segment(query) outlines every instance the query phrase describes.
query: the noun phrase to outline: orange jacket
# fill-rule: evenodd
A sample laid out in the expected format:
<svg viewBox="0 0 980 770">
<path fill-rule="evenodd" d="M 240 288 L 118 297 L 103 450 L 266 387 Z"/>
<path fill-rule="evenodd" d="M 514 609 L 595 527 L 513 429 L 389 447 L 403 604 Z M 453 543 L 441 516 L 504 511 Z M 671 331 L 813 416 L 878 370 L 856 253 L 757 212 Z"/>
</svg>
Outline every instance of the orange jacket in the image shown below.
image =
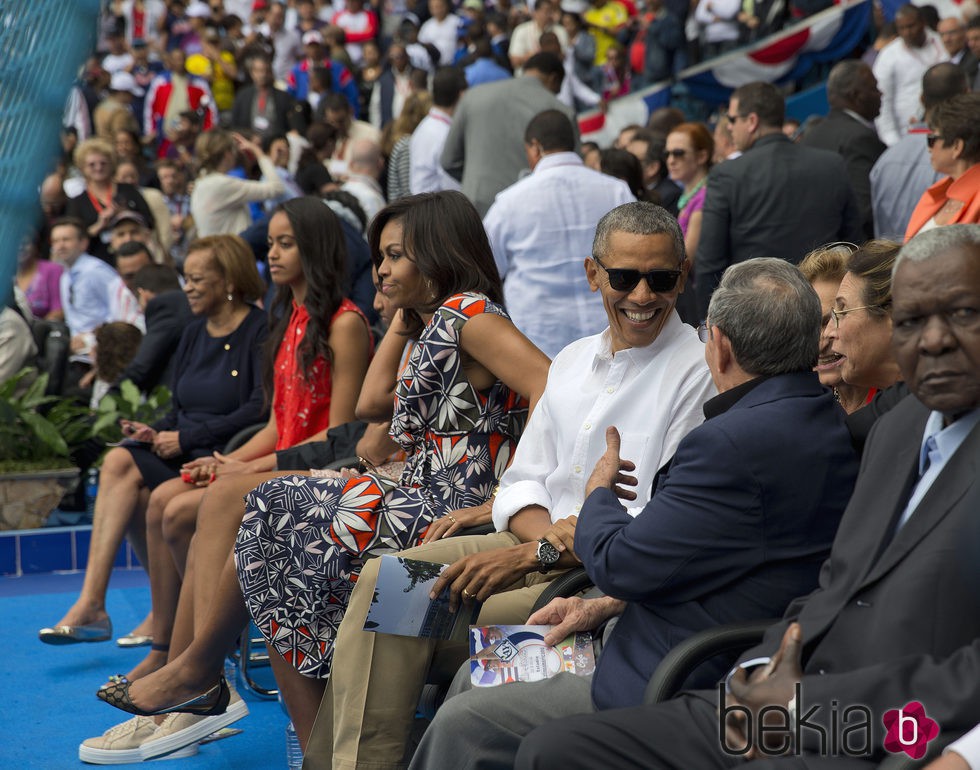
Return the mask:
<svg viewBox="0 0 980 770">
<path fill-rule="evenodd" d="M 945 204 L 950 199 L 961 201 L 965 204 L 948 224 L 967 224 L 980 223 L 980 162 L 970 167 L 960 178 L 955 181 L 948 177 L 937 182 L 927 189 L 911 215 L 905 235 L 906 242 L 919 231 Z"/>
</svg>

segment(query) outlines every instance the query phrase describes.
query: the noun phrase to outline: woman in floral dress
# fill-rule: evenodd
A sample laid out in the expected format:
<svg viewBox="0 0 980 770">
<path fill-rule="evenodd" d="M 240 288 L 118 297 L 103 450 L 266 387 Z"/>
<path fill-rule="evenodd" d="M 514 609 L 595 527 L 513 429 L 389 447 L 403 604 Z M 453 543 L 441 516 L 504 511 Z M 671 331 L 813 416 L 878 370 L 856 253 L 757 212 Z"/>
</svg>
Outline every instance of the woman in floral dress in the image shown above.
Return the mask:
<svg viewBox="0 0 980 770">
<path fill-rule="evenodd" d="M 409 457 L 399 479 L 374 470 L 374 458 L 362 458 L 363 470 L 326 477 L 289 476 L 265 482 L 249 494 L 235 550 L 239 579 L 249 611 L 268 640 L 277 680 L 301 741 L 305 744 L 329 673 L 332 642 L 363 559 L 417 545 L 431 520 L 487 502 L 513 453 L 530 408 L 544 389 L 549 361 L 511 322 L 500 304 L 503 290 L 477 210 L 460 193 L 444 192 L 403 198 L 379 212 L 372 224 L 369 238 L 383 293 L 400 312 L 377 350 L 358 403 L 358 416 L 374 421 L 391 419 L 391 436 Z M 199 660 L 192 666 L 176 666 L 168 664 L 170 687 L 155 677 L 153 689 L 134 682 L 140 710 L 156 710 L 205 690 L 217 679 L 193 682 L 181 673 L 201 669 Z M 407 337 L 418 338 L 401 377 L 395 373 Z M 220 702 L 224 688 L 220 685 L 206 701 Z"/>
</svg>

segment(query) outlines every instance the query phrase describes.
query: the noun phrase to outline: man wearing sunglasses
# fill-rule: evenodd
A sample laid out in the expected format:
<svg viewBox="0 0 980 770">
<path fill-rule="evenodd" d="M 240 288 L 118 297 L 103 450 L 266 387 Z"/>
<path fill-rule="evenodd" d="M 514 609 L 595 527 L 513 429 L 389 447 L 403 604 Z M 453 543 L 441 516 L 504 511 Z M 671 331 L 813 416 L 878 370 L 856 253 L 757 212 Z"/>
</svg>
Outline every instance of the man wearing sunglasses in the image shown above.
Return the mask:
<svg viewBox="0 0 980 770">
<path fill-rule="evenodd" d="M 402 553 L 408 557 L 448 564 L 434 590 L 449 589 L 451 605 L 484 601 L 480 624 L 523 623 L 548 582 L 579 562 L 573 549 L 576 516 L 584 501 L 587 475 L 606 449 L 604 430 L 614 424 L 622 430 L 622 452 L 637 465 L 636 512 L 649 499 L 655 474 L 671 457 L 682 438 L 703 421 L 702 405 L 715 393 L 694 328 L 683 324 L 673 309 L 687 272 L 682 235 L 675 219 L 654 204 L 633 202 L 615 208 L 599 221 L 581 282 L 600 295 L 609 327 L 604 332 L 575 341 L 555 356 L 544 393 L 536 405 L 509 468 L 504 473 L 490 508 L 496 534 L 452 537 L 470 511 L 457 511 L 431 525 L 426 544 Z M 453 670 L 467 654 L 456 644 L 364 632 L 364 620 L 376 586 L 379 559 L 365 563 L 335 643 L 332 673 L 305 756 L 305 768 L 362 766 L 393 767 L 400 763 L 431 662 L 437 658 L 439 670 Z"/>
<path fill-rule="evenodd" d="M 447 700 L 424 736 L 411 769 L 512 767 L 521 741 L 536 725 L 582 713 L 639 705 L 649 677 L 669 649 L 690 635 L 710 627 L 782 612 L 795 594 L 812 590 L 854 483 L 858 467 L 841 411 L 811 368 L 818 352 L 821 321 L 820 300 L 797 269 L 778 259 L 756 259 L 729 269 L 713 299 L 707 323 L 701 330 L 707 363 L 720 394 L 703 405 L 706 421 L 683 438 L 669 468 L 659 474 L 652 498 L 638 515 L 631 517 L 623 505 L 640 469 L 622 449 L 617 426 L 606 431 L 607 451 L 596 465 L 585 488 L 586 498 L 577 522 L 574 546 L 590 577 L 606 596 L 593 599 L 559 598 L 529 618 L 527 623 L 556 625 L 544 641 L 554 645 L 573 631 L 594 630 L 604 619 L 620 616 L 614 628 L 603 635 L 604 645 L 592 680 L 565 673 L 543 682 L 468 690 Z M 698 685 L 709 686 L 725 672 L 724 660 L 698 672 Z M 588 767 L 623 766 L 621 758 L 610 752 L 603 760 L 588 762 Z M 453 689 L 466 689 L 470 677 L 459 675 Z M 567 767 L 567 763 L 543 761 L 538 767 Z M 667 275 L 647 275 L 646 281 L 668 281 Z M 607 270 L 611 285 L 625 278 Z"/>
<path fill-rule="evenodd" d="M 732 92 L 727 116 L 735 145 L 744 155 L 713 168 L 709 174 L 702 223 L 702 231 L 696 258 L 698 311 L 703 319 L 711 294 L 727 267 L 755 257 L 777 256 L 795 264 L 818 245 L 839 241 L 859 242 L 864 241 L 860 213 L 849 181 L 845 162 L 837 153 L 798 145 L 782 134 L 785 101 L 776 86 L 766 83 L 750 83 Z"/>
</svg>

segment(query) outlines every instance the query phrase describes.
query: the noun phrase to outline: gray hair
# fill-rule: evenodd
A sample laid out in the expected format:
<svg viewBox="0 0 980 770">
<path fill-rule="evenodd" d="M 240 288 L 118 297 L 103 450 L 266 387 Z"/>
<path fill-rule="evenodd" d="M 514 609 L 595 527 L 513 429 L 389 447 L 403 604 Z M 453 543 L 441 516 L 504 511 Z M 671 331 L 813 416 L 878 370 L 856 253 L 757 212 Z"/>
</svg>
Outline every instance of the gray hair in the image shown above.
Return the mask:
<svg viewBox="0 0 980 770">
<path fill-rule="evenodd" d="M 603 258 L 607 255 L 609 237 L 613 231 L 639 235 L 667 234 L 673 239 L 675 253 L 678 257 L 678 265 L 686 258 L 683 235 L 676 219 L 663 208 L 650 202 L 632 202 L 618 206 L 602 217 L 597 225 L 592 250 L 594 256 Z"/>
<path fill-rule="evenodd" d="M 896 257 L 892 269 L 892 280 L 896 274 L 899 267 L 904 261 L 921 262 L 930 259 L 959 246 L 967 247 L 980 245 L 980 225 L 974 224 L 958 224 L 940 227 L 923 232 L 913 237 L 901 248 Z"/>
<path fill-rule="evenodd" d="M 797 267 L 779 258 L 756 258 L 728 267 L 711 299 L 708 311 L 709 322 L 719 327 L 731 341 L 734 358 L 740 367 L 750 374 L 760 376 L 811 370 L 818 360 L 822 320 L 822 310 L 819 297 Z"/>
</svg>

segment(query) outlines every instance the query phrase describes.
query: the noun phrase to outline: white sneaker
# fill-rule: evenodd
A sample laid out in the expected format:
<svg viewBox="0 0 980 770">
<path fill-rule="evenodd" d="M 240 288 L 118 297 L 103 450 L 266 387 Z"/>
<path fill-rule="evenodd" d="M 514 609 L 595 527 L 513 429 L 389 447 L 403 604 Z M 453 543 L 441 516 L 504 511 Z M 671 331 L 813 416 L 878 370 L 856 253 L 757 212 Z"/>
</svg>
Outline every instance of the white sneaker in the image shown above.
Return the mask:
<svg viewBox="0 0 980 770">
<path fill-rule="evenodd" d="M 138 750 L 142 761 L 158 758 L 169 758 L 177 756 L 177 752 L 192 746 L 196 753 L 198 741 L 248 715 L 249 711 L 247 705 L 236 692 L 232 690 L 231 699 L 225 713 L 205 717 L 186 713 L 170 713 L 152 735 L 141 743 Z"/>
<path fill-rule="evenodd" d="M 158 727 L 151 717 L 136 716 L 110 728 L 102 736 L 86 739 L 79 747 L 79 759 L 88 763 L 104 765 L 133 763 L 143 761 L 141 746 L 156 733 Z M 185 745 L 165 758 L 176 758 L 193 756 L 199 752 L 196 744 Z"/>
</svg>

